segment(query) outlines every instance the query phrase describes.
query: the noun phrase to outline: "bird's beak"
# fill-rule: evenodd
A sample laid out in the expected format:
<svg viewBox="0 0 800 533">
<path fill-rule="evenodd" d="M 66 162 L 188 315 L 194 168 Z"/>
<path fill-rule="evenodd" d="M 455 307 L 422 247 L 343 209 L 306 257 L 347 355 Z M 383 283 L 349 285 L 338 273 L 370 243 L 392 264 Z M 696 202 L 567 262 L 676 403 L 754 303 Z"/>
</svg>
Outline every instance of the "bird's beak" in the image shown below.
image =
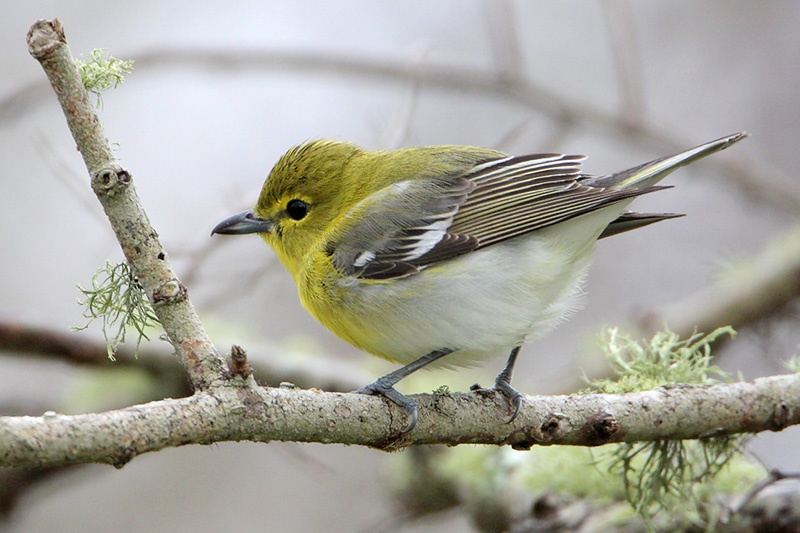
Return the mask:
<svg viewBox="0 0 800 533">
<path fill-rule="evenodd" d="M 252 210 L 248 210 L 225 219 L 212 229 L 211 235 L 216 234 L 238 234 L 261 233 L 270 233 L 275 225 L 272 221 L 262 219 L 256 216 Z"/>
</svg>

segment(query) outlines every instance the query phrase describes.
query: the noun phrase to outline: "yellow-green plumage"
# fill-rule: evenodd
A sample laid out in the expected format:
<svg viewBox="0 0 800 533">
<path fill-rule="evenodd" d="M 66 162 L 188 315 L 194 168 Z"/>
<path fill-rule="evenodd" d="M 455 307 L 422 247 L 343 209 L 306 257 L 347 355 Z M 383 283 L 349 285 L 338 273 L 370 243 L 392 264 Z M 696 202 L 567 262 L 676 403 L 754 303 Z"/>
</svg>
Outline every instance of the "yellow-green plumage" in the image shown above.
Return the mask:
<svg viewBox="0 0 800 533">
<path fill-rule="evenodd" d="M 345 142 L 318 140 L 298 145 L 280 158 L 267 178 L 254 211 L 259 218 L 274 221 L 277 230 L 261 234 L 296 281 L 303 305 L 328 329 L 359 348 L 388 359 L 406 363 L 439 348 L 455 349 L 455 353 L 440 360 L 441 364 L 458 365 L 506 352 L 526 339 L 546 331 L 575 305 L 574 294 L 588 264 L 593 244 L 602 231 L 618 217 L 632 197 L 650 190 L 646 188 L 690 158 L 685 155 L 648 164 L 622 180 L 619 186 L 594 187 L 580 172 L 581 156 L 538 154 L 512 171 L 493 169 L 506 155 L 495 150 L 458 146 L 442 146 L 371 152 Z M 452 182 L 466 177 L 472 187 L 457 204 L 451 221 L 445 221 L 447 233 L 478 236 L 476 247 L 401 275 L 373 279 L 337 268 L 335 251 L 349 246 L 370 254 L 378 251 L 388 230 L 363 231 L 357 227 L 396 219 L 397 228 L 421 227 L 441 213 L 423 211 L 432 198 L 450 191 Z M 300 198 L 310 206 L 306 217 L 295 221 L 284 212 L 288 201 Z M 703 157 L 739 139 L 707 144 L 699 153 Z M 495 176 L 475 171 L 476 166 L 488 163 Z M 373 241 L 351 242 L 366 233 Z M 655 180 L 646 173 L 655 167 Z M 649 178 L 642 188 L 641 176 Z"/>
<path fill-rule="evenodd" d="M 337 222 L 343 218 L 351 207 L 385 187 L 404 179 L 424 180 L 432 177 L 455 172 L 467 172 L 479 160 L 504 156 L 495 150 L 446 146 L 414 148 L 392 151 L 365 151 L 351 143 L 326 140 L 316 140 L 294 147 L 278 160 L 269 175 L 254 210 L 259 217 L 281 220 L 282 237 L 278 238 L 273 234 L 262 234 L 263 239 L 274 248 L 281 261 L 297 282 L 297 274 L 302 261 L 325 234 L 331 232 L 334 239 L 338 228 Z M 313 217 L 296 224 L 281 213 L 283 207 L 293 198 L 300 198 L 309 202 L 313 207 Z"/>
<path fill-rule="evenodd" d="M 349 143 L 324 140 L 307 142 L 288 151 L 275 165 L 266 180 L 254 210 L 231 217 L 214 228 L 216 233 L 260 233 L 295 279 L 302 304 L 326 327 L 351 344 L 375 355 L 406 364 L 435 353 L 420 364 L 462 365 L 488 357 L 504 355 L 524 342 L 547 331 L 573 309 L 597 239 L 677 215 L 625 213 L 624 209 L 637 196 L 660 189 L 655 184 L 675 169 L 730 146 L 745 136 L 742 132 L 619 173 L 598 177 L 581 174 L 582 157 L 548 153 L 513 158 L 494 150 L 457 145 L 370 152 Z M 414 403 L 383 385 L 364 390 L 386 395 L 410 411 Z M 389 386 L 412 371 L 415 367 L 392 376 Z M 519 397 L 505 379 L 504 394 Z M 516 349 L 506 370 L 513 367 Z"/>
<path fill-rule="evenodd" d="M 325 252 L 325 246 L 344 237 L 341 225 L 349 209 L 373 194 L 403 179 L 411 179 L 421 182 L 437 176 L 462 174 L 468 171 L 479 161 L 504 156 L 499 152 L 487 149 L 444 146 L 408 149 L 389 152 L 368 152 L 349 143 L 326 141 L 311 141 L 292 149 L 279 159 L 266 182 L 254 211 L 261 218 L 280 220 L 280 231 L 261 234 L 272 247 L 297 284 L 301 301 L 306 309 L 331 331 L 357 347 L 384 358 L 406 362 L 425 354 L 393 356 L 391 334 L 385 330 L 393 325 L 401 331 L 401 321 L 410 322 L 404 307 L 412 306 L 417 310 L 416 299 L 430 297 L 431 291 L 418 283 L 408 283 L 397 280 L 366 280 L 359 282 L 344 279 L 333 266 L 331 256 Z M 281 208 L 292 198 L 301 198 L 312 206 L 308 218 L 297 222 L 281 214 Z M 394 302 L 384 302 L 384 298 L 370 298 L 370 292 L 385 292 Z M 402 283 L 404 290 L 399 293 L 391 287 L 391 283 Z M 355 288 L 361 284 L 368 286 L 379 284 L 380 288 Z M 388 312 L 380 307 L 394 308 Z"/>
</svg>

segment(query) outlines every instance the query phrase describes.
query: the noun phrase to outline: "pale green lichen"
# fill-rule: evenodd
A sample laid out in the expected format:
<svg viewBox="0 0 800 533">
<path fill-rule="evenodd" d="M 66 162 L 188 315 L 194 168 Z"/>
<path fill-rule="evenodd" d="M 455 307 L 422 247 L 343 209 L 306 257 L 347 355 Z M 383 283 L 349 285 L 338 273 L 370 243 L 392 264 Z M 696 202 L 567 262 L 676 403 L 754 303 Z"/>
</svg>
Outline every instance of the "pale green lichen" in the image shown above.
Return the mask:
<svg viewBox="0 0 800 533">
<path fill-rule="evenodd" d="M 800 373 L 800 355 L 796 355 L 791 358 L 788 361 L 784 362 L 784 366 L 789 370 L 794 373 Z"/>
<path fill-rule="evenodd" d="M 88 60 L 76 59 L 76 63 L 85 89 L 95 95 L 97 108 L 102 108 L 102 93 L 110 88 L 116 88 L 124 81 L 124 77 L 133 70 L 133 60 L 119 60 L 109 55 L 104 49 L 93 49 Z"/>
<path fill-rule="evenodd" d="M 708 505 L 714 505 L 713 499 L 700 497 L 699 492 L 708 492 L 707 487 L 716 487 L 717 477 L 735 460 L 746 463 L 741 452 L 746 435 L 713 437 L 697 440 L 665 440 L 641 443 L 622 443 L 608 447 L 600 462 L 609 473 L 621 481 L 625 497 L 637 514 L 650 521 L 661 512 L 675 507 L 683 502 L 684 519 L 696 526 L 715 513 L 709 512 Z M 731 381 L 726 374 L 712 364 L 711 344 L 723 334 L 736 335 L 731 327 L 722 327 L 707 335 L 696 334 L 684 341 L 670 331 L 657 333 L 649 342 L 639 342 L 619 333 L 617 329 L 608 329 L 603 348 L 618 378 L 599 380 L 590 384 L 590 390 L 608 393 L 624 393 L 648 390 L 676 383 L 707 385 Z"/>
<path fill-rule="evenodd" d="M 84 316 L 88 321 L 83 327 L 72 327 L 77 331 L 84 330 L 96 319 L 102 319 L 102 329 L 106 342 L 108 355 L 111 360 L 115 360 L 114 355 L 119 345 L 125 341 L 128 328 L 132 328 L 137 335 L 136 344 L 137 352 L 142 339 L 150 340 L 145 331 L 158 325 L 158 319 L 142 288 L 127 262 L 114 265 L 107 261 L 105 266 L 96 272 L 92 280 L 92 289 L 87 289 L 78 284 L 79 289 L 85 297 L 83 301 L 79 300 L 79 304 L 85 307 Z"/>
<path fill-rule="evenodd" d="M 707 335 L 697 334 L 682 341 L 677 334 L 669 331 L 656 333 L 648 343 L 640 342 L 620 333 L 617 328 L 609 328 L 603 337 L 602 348 L 617 375 L 616 379 L 604 379 L 591 382 L 588 392 L 602 392 L 618 394 L 652 389 L 662 386 L 676 383 L 687 384 L 711 384 L 731 381 L 716 366 L 712 365 L 711 344 L 719 337 L 726 334 L 734 336 L 736 331 L 729 327 L 722 327 Z"/>
<path fill-rule="evenodd" d="M 592 449 L 562 446 L 536 447 L 524 452 L 488 446 L 460 446 L 451 450 L 443 450 L 427 460 L 421 475 L 409 454 L 401 458 L 392 478 L 405 490 L 420 490 L 409 481 L 420 477 L 437 480 L 437 486 L 455 487 L 461 504 L 468 508 L 475 503 L 493 508 L 551 492 L 586 502 L 593 508 L 608 508 L 607 521 L 641 520 L 648 529 L 679 531 L 687 529 L 713 531 L 722 512 L 726 495 L 738 494 L 764 476 L 764 468 L 742 453 L 746 436 L 721 436 L 687 441 L 667 440 L 637 443 L 610 444 Z M 706 385 L 730 381 L 728 377 L 712 363 L 711 343 L 722 335 L 735 333 L 729 328 L 721 328 L 708 335 L 697 334 L 683 341 L 671 332 L 658 333 L 648 342 L 637 342 L 613 329 L 607 333 L 604 348 L 619 376 L 618 380 L 603 380 L 590 384 L 589 392 L 624 393 L 651 389 L 677 383 Z M 490 504 L 492 498 L 502 501 Z"/>
</svg>

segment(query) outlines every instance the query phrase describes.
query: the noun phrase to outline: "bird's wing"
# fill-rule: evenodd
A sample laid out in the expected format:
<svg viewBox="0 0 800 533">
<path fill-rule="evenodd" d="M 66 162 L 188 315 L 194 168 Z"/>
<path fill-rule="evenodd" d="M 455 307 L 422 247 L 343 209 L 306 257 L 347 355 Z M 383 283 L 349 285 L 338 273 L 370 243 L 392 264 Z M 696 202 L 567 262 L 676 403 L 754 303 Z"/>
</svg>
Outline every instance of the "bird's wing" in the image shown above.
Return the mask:
<svg viewBox="0 0 800 533">
<path fill-rule="evenodd" d="M 324 249 L 331 257 L 334 267 L 344 274 L 370 280 L 382 280 L 400 277 L 415 273 L 425 265 L 471 251 L 477 247 L 477 239 L 466 235 L 454 235 L 448 231 L 459 207 L 476 186 L 468 179 L 448 177 L 439 179 L 409 180 L 393 184 L 371 195 L 354 206 L 335 226 L 328 236 Z"/>
<path fill-rule="evenodd" d="M 414 274 L 426 266 L 560 222 L 657 189 L 653 187 L 638 189 L 617 189 L 588 186 L 580 172 L 580 163 L 585 157 L 557 154 L 538 154 L 525 156 L 497 158 L 480 163 L 468 172 L 456 177 L 414 179 L 395 183 L 371 195 L 349 210 L 327 237 L 324 249 L 331 257 L 333 264 L 342 274 L 368 280 L 384 280 Z"/>
<path fill-rule="evenodd" d="M 584 155 L 537 154 L 527 156 L 503 158 L 479 165 L 467 176 L 476 186 L 465 202 L 461 205 L 449 231 L 460 234 L 467 234 L 478 238 L 479 247 L 487 246 L 597 210 L 629 198 L 657 190 L 661 187 L 619 189 L 591 186 L 580 172 Z"/>
</svg>

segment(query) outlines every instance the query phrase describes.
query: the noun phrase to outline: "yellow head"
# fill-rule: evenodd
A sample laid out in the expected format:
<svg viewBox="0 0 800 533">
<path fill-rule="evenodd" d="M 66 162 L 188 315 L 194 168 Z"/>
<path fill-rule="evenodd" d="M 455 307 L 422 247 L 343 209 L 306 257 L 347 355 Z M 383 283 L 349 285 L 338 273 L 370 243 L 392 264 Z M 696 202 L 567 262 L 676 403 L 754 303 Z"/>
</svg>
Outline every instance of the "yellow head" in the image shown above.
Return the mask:
<svg viewBox="0 0 800 533">
<path fill-rule="evenodd" d="M 316 140 L 304 143 L 291 149 L 278 160 L 265 181 L 258 200 L 254 208 L 228 218 L 215 227 L 212 233 L 231 234 L 259 233 L 274 250 L 285 267 L 296 277 L 303 259 L 325 232 L 335 225 L 335 220 L 347 212 L 347 210 L 379 187 L 364 169 L 350 169 L 358 155 L 368 153 L 351 143 L 326 140 Z"/>
<path fill-rule="evenodd" d="M 345 169 L 362 150 L 351 143 L 328 141 L 312 141 L 300 145 L 290 150 L 278 160 L 265 182 L 253 212 L 257 218 L 271 223 L 270 231 L 261 233 L 262 238 L 273 247 L 282 262 L 294 275 L 298 263 L 323 233 L 331 227 L 335 219 L 345 213 L 347 209 L 369 193 L 363 191 L 369 180 L 347 180 Z"/>
<path fill-rule="evenodd" d="M 283 264 L 296 277 L 304 259 L 323 235 L 337 227 L 337 220 L 363 199 L 393 183 L 405 180 L 463 173 L 474 165 L 476 160 L 497 155 L 494 151 L 472 148 L 447 146 L 411 148 L 391 151 L 365 151 L 351 143 L 326 140 L 317 140 L 307 142 L 291 149 L 278 160 L 267 178 L 254 208 L 229 218 L 218 225 L 212 233 L 238 234 L 257 233 L 273 248 Z"/>
</svg>

